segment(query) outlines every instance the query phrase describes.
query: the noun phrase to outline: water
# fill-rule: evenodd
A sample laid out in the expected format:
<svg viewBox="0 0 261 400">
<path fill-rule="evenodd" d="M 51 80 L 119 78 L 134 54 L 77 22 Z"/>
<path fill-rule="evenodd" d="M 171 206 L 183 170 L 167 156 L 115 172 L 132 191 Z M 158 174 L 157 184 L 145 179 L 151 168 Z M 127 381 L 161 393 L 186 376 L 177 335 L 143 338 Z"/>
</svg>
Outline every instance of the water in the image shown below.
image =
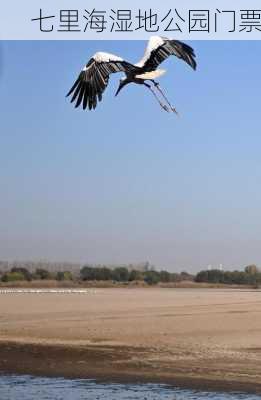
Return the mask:
<svg viewBox="0 0 261 400">
<path fill-rule="evenodd" d="M 165 385 L 151 384 L 108 384 L 96 383 L 91 380 L 74 380 L 59 378 L 43 378 L 27 376 L 15 376 L 0 376 L 0 400 L 96 400 L 190 400 L 239 400 L 243 399 L 252 400 L 260 400 L 260 396 L 235 393 L 211 393 L 173 388 Z"/>
</svg>

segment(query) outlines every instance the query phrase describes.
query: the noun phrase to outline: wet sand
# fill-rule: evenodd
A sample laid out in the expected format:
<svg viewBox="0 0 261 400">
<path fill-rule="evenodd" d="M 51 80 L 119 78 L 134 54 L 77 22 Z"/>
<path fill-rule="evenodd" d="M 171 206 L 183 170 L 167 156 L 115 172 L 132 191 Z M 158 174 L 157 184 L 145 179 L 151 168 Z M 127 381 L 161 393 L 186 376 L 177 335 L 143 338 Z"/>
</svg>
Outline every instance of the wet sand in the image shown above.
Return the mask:
<svg viewBox="0 0 261 400">
<path fill-rule="evenodd" d="M 87 294 L 0 294 L 0 373 L 16 373 L 100 379 L 104 380 L 152 382 L 164 382 L 184 387 L 196 387 L 208 390 L 237 390 L 261 393 L 261 292 L 253 290 L 177 289 L 98 289 Z"/>
</svg>

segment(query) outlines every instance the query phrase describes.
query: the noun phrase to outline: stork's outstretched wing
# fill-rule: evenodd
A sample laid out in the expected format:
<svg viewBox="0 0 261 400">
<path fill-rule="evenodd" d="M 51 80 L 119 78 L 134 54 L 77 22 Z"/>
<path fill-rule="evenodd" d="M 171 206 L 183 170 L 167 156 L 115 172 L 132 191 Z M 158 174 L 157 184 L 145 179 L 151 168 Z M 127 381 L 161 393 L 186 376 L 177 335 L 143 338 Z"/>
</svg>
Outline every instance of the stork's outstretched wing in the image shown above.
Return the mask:
<svg viewBox="0 0 261 400">
<path fill-rule="evenodd" d="M 171 55 L 174 55 L 183 60 L 194 69 L 196 69 L 196 64 L 194 50 L 188 45 L 176 40 L 173 40 L 158 36 L 152 36 L 150 39 L 146 50 L 144 56 L 140 62 L 136 64 L 136 66 L 142 68 L 143 72 L 149 72 L 154 70 L 165 60 Z"/>
<path fill-rule="evenodd" d="M 97 100 L 102 101 L 102 95 L 108 84 L 110 74 L 121 71 L 127 73 L 138 68 L 116 56 L 108 53 L 99 52 L 94 55 L 80 73 L 78 78 L 67 95 L 68 96 L 72 94 L 71 102 L 76 101 L 75 108 L 82 104 L 84 110 L 88 106 L 89 109 L 95 109 L 97 105 Z"/>
</svg>

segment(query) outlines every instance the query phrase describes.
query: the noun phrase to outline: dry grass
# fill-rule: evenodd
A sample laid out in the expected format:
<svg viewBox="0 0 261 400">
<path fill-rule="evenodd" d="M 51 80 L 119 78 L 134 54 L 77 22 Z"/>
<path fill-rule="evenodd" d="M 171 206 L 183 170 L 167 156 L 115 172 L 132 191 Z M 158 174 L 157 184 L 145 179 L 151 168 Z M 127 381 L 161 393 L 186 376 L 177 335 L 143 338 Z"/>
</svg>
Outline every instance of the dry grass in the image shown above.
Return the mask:
<svg viewBox="0 0 261 400">
<path fill-rule="evenodd" d="M 0 282 L 0 288 L 147 288 L 158 287 L 162 288 L 201 289 L 234 289 L 251 288 L 258 289 L 258 287 L 254 287 L 249 285 L 237 285 L 219 284 L 199 283 L 191 281 L 185 281 L 169 283 L 160 283 L 157 285 L 152 286 L 147 284 L 143 281 L 137 281 L 122 283 L 110 281 L 68 281 L 46 280 L 34 280 L 30 282 L 26 281 L 8 282 Z"/>
</svg>

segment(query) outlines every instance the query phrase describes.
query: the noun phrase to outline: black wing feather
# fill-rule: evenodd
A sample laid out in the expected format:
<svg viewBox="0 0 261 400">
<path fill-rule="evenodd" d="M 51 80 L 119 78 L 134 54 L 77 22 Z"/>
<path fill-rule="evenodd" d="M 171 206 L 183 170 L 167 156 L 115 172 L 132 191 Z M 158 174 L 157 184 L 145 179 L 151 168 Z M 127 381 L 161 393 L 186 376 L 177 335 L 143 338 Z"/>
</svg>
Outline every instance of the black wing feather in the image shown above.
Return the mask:
<svg viewBox="0 0 261 400">
<path fill-rule="evenodd" d="M 83 109 L 89 108 L 90 110 L 96 108 L 97 102 L 102 100 L 102 95 L 106 88 L 108 84 L 109 80 L 109 76 L 111 73 L 122 72 L 129 73 L 132 71 L 137 70 L 137 68 L 131 64 L 125 61 L 119 61 L 97 62 L 93 57 L 86 66 L 84 70 L 82 70 L 74 84 L 66 96 L 70 96 L 72 94 L 71 102 L 76 101 L 75 107 L 77 108 L 82 104 Z"/>
<path fill-rule="evenodd" d="M 85 84 L 85 89 L 83 101 L 83 109 L 85 110 L 87 106 L 88 102 L 88 86 L 89 85 Z"/>
<path fill-rule="evenodd" d="M 195 70 L 197 65 L 195 59 L 195 54 L 193 48 L 186 44 L 176 40 L 170 40 L 166 39 L 163 44 L 151 52 L 150 56 L 143 66 L 142 68 L 144 72 L 149 72 L 153 71 L 165 60 L 170 56 L 174 55 L 183 60 Z"/>
<path fill-rule="evenodd" d="M 86 85 L 83 83 L 80 88 L 80 90 L 77 100 L 75 107 L 75 108 L 79 107 L 79 106 L 82 102 L 82 101 L 84 94 Z"/>
<path fill-rule="evenodd" d="M 81 89 L 82 84 L 80 80 L 81 79 L 77 79 L 76 84 L 77 82 L 77 86 L 75 87 L 76 88 L 70 91 L 71 93 L 67 93 L 69 94 L 67 96 L 73 92 L 73 97 L 72 95 L 71 103 L 74 102 L 78 95 Z"/>
</svg>

